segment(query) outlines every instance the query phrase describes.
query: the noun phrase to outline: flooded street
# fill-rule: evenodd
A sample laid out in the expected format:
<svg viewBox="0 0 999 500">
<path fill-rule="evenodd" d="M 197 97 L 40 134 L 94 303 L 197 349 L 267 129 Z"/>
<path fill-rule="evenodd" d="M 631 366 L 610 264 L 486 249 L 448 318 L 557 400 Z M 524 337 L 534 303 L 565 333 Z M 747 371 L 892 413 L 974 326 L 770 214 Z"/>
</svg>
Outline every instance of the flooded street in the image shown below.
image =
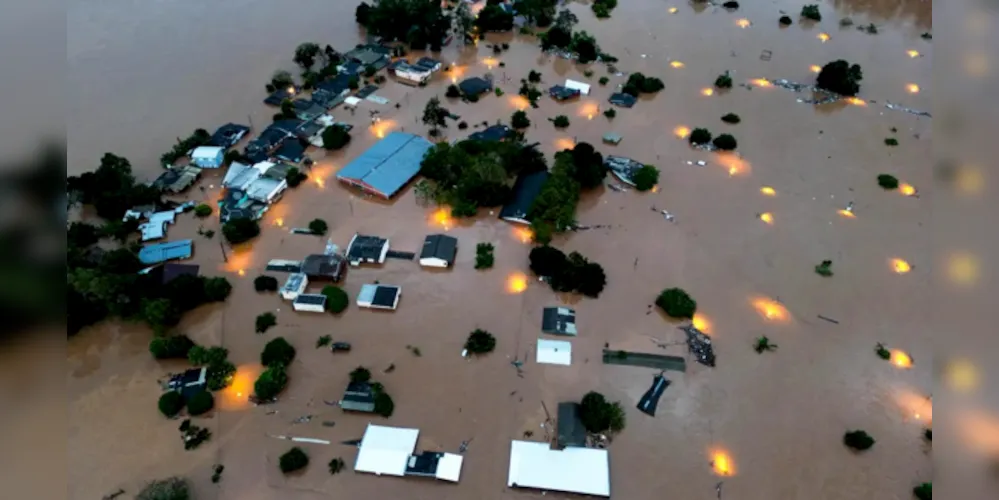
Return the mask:
<svg viewBox="0 0 999 500">
<path fill-rule="evenodd" d="M 339 152 L 309 151 L 316 162 L 308 182 L 287 192 L 261 222 L 261 237 L 234 249 L 198 235 L 199 228 L 219 230 L 217 217 L 178 216 L 168 238 L 193 238 L 202 275 L 224 274 L 235 286 L 227 302 L 190 312 L 178 328 L 200 344 L 225 346 L 239 371 L 210 416 L 193 420 L 214 433 L 209 443 L 185 452 L 175 422 L 158 414 L 159 381 L 186 364 L 155 362 L 146 349 L 152 333 L 140 325 L 113 322 L 86 329 L 69 340 L 70 498 L 93 500 L 123 487 L 131 496 L 151 479 L 181 474 L 191 480 L 198 499 L 398 498 L 436 500 L 543 498 L 540 491 L 505 488 L 511 441 L 532 430 L 534 440 L 544 440 L 545 411 L 596 389 L 627 408 L 627 427 L 610 445 L 613 499 L 715 498 L 715 485 L 724 480 L 724 498 L 732 500 L 906 498 L 915 483 L 931 480 L 933 465 L 920 433 L 932 420 L 933 364 L 931 282 L 939 271 L 925 227 L 932 219 L 931 119 L 884 107 L 886 101 L 931 112 L 933 43 L 919 37 L 931 28 L 929 1 L 821 3 L 821 23 L 797 22 L 800 5 L 783 0 L 736 9 L 643 0 L 620 3 L 609 20 L 596 20 L 587 3 L 569 2 L 569 7 L 625 76 L 608 75 L 605 64 L 581 66 L 541 53 L 535 36 L 494 34 L 474 47 L 448 46 L 439 57 L 458 66 L 421 89 L 389 81 L 377 92 L 392 104 L 361 103 L 355 115 L 338 106 L 331 114 L 355 126 L 350 146 Z M 77 0 L 69 9 L 70 114 L 69 173 L 93 170 L 106 150 L 127 157 L 138 175 L 151 180 L 161 171 L 157 158 L 191 130 L 250 120 L 258 134 L 276 111 L 261 103 L 273 70 L 295 70 L 291 57 L 298 43 L 312 41 L 344 51 L 360 41 L 351 3 L 305 0 L 287 4 L 250 0 L 198 3 Z M 590 95 L 564 105 L 542 96 L 539 109 L 525 108 L 533 126 L 525 133 L 547 156 L 585 140 L 604 154 L 627 156 L 661 169 L 658 190 L 646 193 L 599 188 L 583 195 L 576 215 L 580 224 L 601 227 L 555 237 L 553 245 L 602 264 L 609 284 L 598 299 L 558 295 L 530 276 L 521 292 L 509 282 L 529 274 L 525 234 L 484 208 L 475 219 L 452 221 L 419 204 L 410 186 L 391 203 L 373 202 L 337 184 L 335 172 L 390 130 L 427 134 L 419 119 L 432 95 L 471 126 L 463 132 L 450 120 L 447 139 L 460 138 L 525 106 L 516 89 L 532 68 L 542 73 L 544 88 L 571 78 L 593 84 Z M 296 313 L 278 295 L 256 293 L 252 284 L 270 259 L 297 259 L 323 250 L 326 239 L 289 233 L 317 217 L 329 222 L 331 239 L 343 249 L 355 232 L 390 238 L 393 250 L 418 251 L 427 233 L 445 231 L 460 240 L 454 270 L 429 271 L 412 262 L 390 259 L 381 267 L 350 268 L 343 284 L 353 303 L 343 315 Z M 634 408 L 656 374 L 651 369 L 601 364 L 602 348 L 662 353 L 656 343 L 677 342 L 685 335 L 651 305 L 661 289 L 677 286 L 690 291 L 719 361 L 715 369 L 690 362 L 686 373 L 672 373 L 655 419 Z M 341 456 L 351 469 L 357 450 L 339 442 L 360 438 L 368 422 L 421 429 L 418 449 L 454 452 L 469 440 L 460 484 L 327 471 L 326 462 Z M 813 97 L 753 80 L 815 82 L 813 68 L 842 57 L 864 69 L 860 97 L 878 101 L 812 106 L 795 100 Z M 282 335 L 298 348 L 287 389 L 275 405 L 256 407 L 247 402 L 265 342 Z M 578 330 L 571 367 L 540 365 L 533 360 L 544 307 L 564 303 L 576 308 Z M 323 402 L 339 400 L 352 368 L 366 366 L 396 402 L 391 419 L 344 413 Z M 662 78 L 666 89 L 607 120 L 607 98 L 631 71 Z M 276 459 L 292 445 L 274 434 L 328 439 L 333 445 L 304 444 L 313 462 L 302 475 L 282 477 Z M 474 105 L 443 97 L 447 83 L 491 72 L 504 96 L 487 95 Z M 678 131 L 700 127 L 736 136 L 741 157 L 693 150 Z M 359 309 L 353 301 L 364 283 L 401 285 L 404 294 L 395 313 Z M 460 357 L 465 338 L 477 327 L 497 335 L 497 351 L 475 360 Z M 857 456 L 842 446 L 843 432 L 861 427 L 877 439 L 877 447 Z M 222 172 L 210 172 L 185 198 L 215 204 Z M 879 360 L 873 352 L 878 341 L 912 356 L 911 369 Z M 920 190 L 918 197 L 880 189 L 875 178 L 887 172 Z M 484 271 L 473 270 L 477 242 L 495 244 L 495 266 Z M 354 344 L 350 354 L 313 348 L 321 334 Z M 279 324 L 264 334 L 254 334 L 254 318 L 271 310 Z M 737 85 L 701 95 L 726 70 Z M 755 354 L 752 340 L 765 334 L 779 350 Z M 813 266 L 832 259 L 835 276 L 819 277 Z M 572 124 L 560 132 L 546 119 L 567 115 Z M 220 484 L 209 481 L 215 462 L 226 465 Z M 600 144 L 608 131 L 624 136 L 618 146 Z M 378 109 L 384 121 L 369 128 L 368 110 Z M 743 117 L 737 126 L 719 120 L 727 112 Z M 491 43 L 510 43 L 510 50 L 493 55 Z M 781 8 L 796 22 L 779 28 Z M 311 423 L 293 424 L 294 418 L 312 414 Z M 855 28 L 876 23 L 878 35 Z M 522 379 L 510 363 L 524 361 Z M 839 27 L 845 15 L 857 26 Z M 664 352 L 683 356 L 682 345 Z"/>
</svg>

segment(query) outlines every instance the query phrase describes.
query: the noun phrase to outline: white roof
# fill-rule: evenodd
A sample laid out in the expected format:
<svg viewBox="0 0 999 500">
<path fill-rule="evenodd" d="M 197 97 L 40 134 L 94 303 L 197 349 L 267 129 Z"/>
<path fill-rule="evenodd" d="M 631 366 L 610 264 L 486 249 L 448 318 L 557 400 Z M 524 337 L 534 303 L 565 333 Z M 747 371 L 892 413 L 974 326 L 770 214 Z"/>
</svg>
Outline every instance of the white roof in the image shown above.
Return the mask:
<svg viewBox="0 0 999 500">
<path fill-rule="evenodd" d="M 166 232 L 166 223 L 161 221 L 159 222 L 148 222 L 140 224 L 139 228 L 141 232 L 141 240 L 144 241 L 156 240 L 164 237 Z"/>
<path fill-rule="evenodd" d="M 572 89 L 579 90 L 582 95 L 589 95 L 591 85 L 570 79 L 567 79 L 565 85 L 566 88 Z"/>
<path fill-rule="evenodd" d="M 552 450 L 548 443 L 521 441 L 513 440 L 511 446 L 510 463 L 508 477 L 508 486 L 521 487 L 595 495 L 610 497 L 609 457 L 607 450 L 590 448 L 568 447 L 562 450 Z"/>
<path fill-rule="evenodd" d="M 536 359 L 538 363 L 563 365 L 567 366 L 571 364 L 571 342 L 560 340 L 551 340 L 539 338 L 537 344 L 537 348 Z"/>
<path fill-rule="evenodd" d="M 361 99 L 354 96 L 350 96 L 345 98 L 344 103 L 347 106 L 357 106 L 361 101 Z"/>
<path fill-rule="evenodd" d="M 246 194 L 249 198 L 264 202 L 269 202 L 273 196 L 282 190 L 286 184 L 286 181 L 263 177 L 259 177 L 245 187 Z"/>
<path fill-rule="evenodd" d="M 369 424 L 362 438 L 354 468 L 355 471 L 373 473 L 379 475 L 385 474 L 404 477 L 410 455 L 414 452 L 419 433 L 418 429 L 391 427 Z"/>
<path fill-rule="evenodd" d="M 445 480 L 455 482 L 459 481 L 463 459 L 462 455 L 448 453 L 444 453 L 438 462 L 437 466 L 436 475 L 437 479 Z"/>
<path fill-rule="evenodd" d="M 201 146 L 194 149 L 191 155 L 192 158 L 204 158 L 213 159 L 217 157 L 217 156 L 225 150 L 221 147 L 207 146 Z"/>
</svg>

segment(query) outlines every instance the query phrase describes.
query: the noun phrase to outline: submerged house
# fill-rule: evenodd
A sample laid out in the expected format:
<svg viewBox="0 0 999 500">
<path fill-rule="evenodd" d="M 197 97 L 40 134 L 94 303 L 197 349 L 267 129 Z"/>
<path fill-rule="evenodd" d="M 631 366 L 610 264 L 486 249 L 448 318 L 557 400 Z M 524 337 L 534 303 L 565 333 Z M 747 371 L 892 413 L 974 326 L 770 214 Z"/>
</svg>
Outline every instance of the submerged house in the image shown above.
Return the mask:
<svg viewBox="0 0 999 500">
<path fill-rule="evenodd" d="M 307 275 L 300 272 L 290 273 L 284 285 L 282 286 L 280 293 L 283 299 L 293 301 L 303 294 L 309 282 Z"/>
<path fill-rule="evenodd" d="M 306 257 L 301 264 L 301 272 L 305 274 L 310 280 L 322 280 L 336 282 L 341 280 L 346 269 L 346 262 L 344 258 L 336 254 L 314 254 Z"/>
<path fill-rule="evenodd" d="M 207 367 L 187 369 L 184 373 L 172 376 L 167 384 L 167 389 L 178 392 L 187 399 L 199 392 L 206 390 L 206 385 Z"/>
<path fill-rule="evenodd" d="M 191 162 L 201 168 L 218 168 L 223 164 L 224 160 L 225 148 L 216 146 L 201 146 L 194 149 L 191 154 Z"/>
<path fill-rule="evenodd" d="M 535 200 L 540 193 L 545 183 L 550 176 L 549 172 L 545 170 L 529 173 L 523 173 L 518 176 L 513 188 L 513 195 L 511 201 L 503 207 L 499 214 L 500 218 L 507 221 L 524 224 L 531 224 L 527 217 L 529 211 Z"/>
<path fill-rule="evenodd" d="M 370 383 L 366 382 L 349 382 L 342 398 L 338 403 L 339 407 L 345 411 L 349 411 L 367 413 L 374 413 L 375 409 L 375 393 Z"/>
<path fill-rule="evenodd" d="M 316 312 L 321 313 L 326 311 L 327 296 L 320 294 L 310 294 L 300 293 L 292 302 L 292 306 L 295 311 L 299 311 Z"/>
<path fill-rule="evenodd" d="M 508 487 L 526 488 L 610 497 L 609 453 L 606 449 L 575 447 L 570 446 L 560 450 L 554 450 L 546 443 L 513 440 L 511 444 L 510 461 L 507 483 Z"/>
<path fill-rule="evenodd" d="M 309 121 L 314 119 L 321 115 L 325 114 L 326 108 L 310 99 L 297 99 L 292 102 L 292 107 L 298 119 L 305 121 Z"/>
<path fill-rule="evenodd" d="M 654 418 L 659 400 L 665 390 L 672 382 L 665 378 L 663 372 L 654 377 L 652 385 L 644 394 L 637 405 L 638 410 Z"/>
<path fill-rule="evenodd" d="M 549 96 L 558 101 L 563 101 L 578 97 L 582 94 L 579 90 L 560 85 L 555 85 L 549 88 Z"/>
<path fill-rule="evenodd" d="M 426 69 L 432 72 L 436 72 L 440 70 L 442 66 L 441 62 L 435 59 L 428 57 L 422 57 L 412 64 L 415 66 Z"/>
<path fill-rule="evenodd" d="M 431 78 L 433 71 L 425 67 L 412 65 L 404 60 L 400 60 L 394 62 L 389 65 L 389 71 L 402 83 L 409 85 L 416 86 L 424 84 Z"/>
<path fill-rule="evenodd" d="M 565 87 L 569 89 L 577 91 L 583 95 L 589 95 L 591 87 L 589 84 L 571 79 L 567 79 L 565 83 Z"/>
<path fill-rule="evenodd" d="M 237 192 L 244 196 L 227 196 L 223 201 L 227 199 L 238 204 L 243 201 L 243 197 L 250 201 L 268 205 L 277 201 L 282 193 L 287 189 L 287 182 L 283 175 L 267 175 L 272 169 L 277 168 L 285 172 L 283 168 L 272 162 L 264 161 L 250 166 L 236 162 L 232 164 L 223 179 L 222 184 L 227 190 Z"/>
<path fill-rule="evenodd" d="M 212 146 L 221 147 L 225 149 L 229 149 L 236 144 L 250 131 L 250 127 L 244 125 L 232 123 L 228 123 L 218 128 L 212 135 L 207 145 Z"/>
<path fill-rule="evenodd" d="M 564 307 L 547 307 L 543 309 L 542 325 L 541 329 L 545 333 L 560 335 L 575 336 L 577 335 L 574 310 Z"/>
<path fill-rule="evenodd" d="M 359 445 L 358 453 L 354 468 L 354 471 L 372 473 L 378 475 L 431 477 L 451 482 L 459 482 L 463 459 L 462 455 L 440 452 L 425 452 L 414 454 L 419 434 L 418 429 L 392 427 L 369 424 Z"/>
<path fill-rule="evenodd" d="M 493 84 L 491 81 L 481 77 L 472 77 L 461 81 L 458 85 L 459 89 L 464 96 L 477 96 L 493 90 Z"/>
<path fill-rule="evenodd" d="M 475 140 L 493 142 L 497 142 L 504 141 L 512 135 L 513 129 L 506 125 L 499 124 L 487 127 L 487 128 L 469 135 L 468 140 Z"/>
<path fill-rule="evenodd" d="M 346 250 L 346 259 L 352 265 L 356 266 L 362 263 L 372 263 L 383 264 L 389 250 L 389 240 L 373 236 L 368 236 L 359 234 L 355 234 L 349 243 Z"/>
<path fill-rule="evenodd" d="M 566 366 L 570 366 L 571 362 L 572 344 L 567 341 L 539 338 L 537 342 L 536 355 L 536 362 L 544 364 L 550 364 Z"/>
<path fill-rule="evenodd" d="M 344 54 L 344 60 L 348 62 L 354 62 L 360 65 L 362 70 L 367 67 L 370 66 L 378 70 L 385 68 L 389 64 L 390 60 L 389 55 L 391 50 L 387 47 L 375 44 L 363 44 L 357 46 L 352 50 Z"/>
<path fill-rule="evenodd" d="M 336 175 L 337 179 L 343 183 L 384 199 L 389 199 L 396 194 L 419 173 L 421 163 L 425 154 L 433 145 L 423 137 L 408 133 L 392 132 L 342 168 Z"/>
<path fill-rule="evenodd" d="M 361 289 L 357 297 L 357 305 L 360 307 L 391 310 L 396 310 L 401 296 L 401 287 L 392 285 L 372 284 L 364 284 Z"/>
<path fill-rule="evenodd" d="M 186 259 L 190 258 L 193 254 L 193 240 L 189 239 L 148 245 L 141 248 L 138 254 L 139 260 L 144 264 L 155 264 L 171 260 Z"/>
<path fill-rule="evenodd" d="M 302 144 L 300 139 L 295 138 L 291 140 L 285 140 L 281 146 L 273 153 L 274 158 L 293 163 L 299 163 L 303 161 L 305 157 L 306 146 Z"/>
<path fill-rule="evenodd" d="M 287 131 L 282 127 L 277 127 L 273 124 L 262 131 L 260 135 L 249 142 L 244 149 L 244 154 L 251 162 L 260 162 L 269 159 L 273 151 L 283 143 L 287 139 L 293 135 Z"/>
<path fill-rule="evenodd" d="M 285 100 L 292 100 L 298 92 L 298 90 L 294 85 L 286 87 L 278 88 L 263 101 L 267 105 L 278 107 Z"/>
<path fill-rule="evenodd" d="M 340 74 L 332 79 L 318 83 L 315 88 L 311 97 L 313 102 L 325 107 L 327 109 L 331 109 L 343 102 L 346 97 L 350 94 L 350 87 L 351 76 L 346 74 Z"/>
<path fill-rule="evenodd" d="M 442 234 L 428 235 L 424 242 L 420 255 L 419 262 L 421 266 L 444 268 L 452 266 L 455 261 L 457 250 L 458 240 L 456 238 Z"/>
<path fill-rule="evenodd" d="M 166 192 L 174 194 L 182 192 L 195 183 L 203 171 L 199 168 L 190 166 L 169 168 L 152 182 L 152 186 Z"/>
<path fill-rule="evenodd" d="M 629 94 L 623 93 L 613 93 L 609 98 L 609 103 L 625 108 L 630 108 L 634 106 L 637 102 L 637 98 Z"/>
<path fill-rule="evenodd" d="M 586 447 L 586 442 L 587 433 L 580 416 L 580 405 L 575 402 L 564 402 L 558 404 L 557 415 L 557 446 L 561 449 L 568 447 Z"/>
<path fill-rule="evenodd" d="M 605 167 L 617 178 L 622 182 L 632 186 L 636 185 L 633 179 L 635 173 L 645 165 L 631 158 L 609 155 L 604 160 Z"/>
</svg>

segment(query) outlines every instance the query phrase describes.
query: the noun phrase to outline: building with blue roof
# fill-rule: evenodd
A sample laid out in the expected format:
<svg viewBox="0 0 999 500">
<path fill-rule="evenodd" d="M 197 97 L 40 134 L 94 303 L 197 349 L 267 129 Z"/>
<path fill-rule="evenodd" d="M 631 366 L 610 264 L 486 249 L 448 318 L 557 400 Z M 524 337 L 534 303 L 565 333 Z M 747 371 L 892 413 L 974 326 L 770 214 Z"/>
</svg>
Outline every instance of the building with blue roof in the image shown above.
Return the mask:
<svg viewBox="0 0 999 500">
<path fill-rule="evenodd" d="M 141 262 L 148 265 L 155 264 L 171 260 L 191 258 L 193 251 L 193 240 L 188 239 L 151 245 L 147 245 L 140 249 L 138 256 Z"/>
<path fill-rule="evenodd" d="M 359 188 L 365 192 L 388 200 L 396 194 L 419 173 L 421 162 L 427 151 L 434 145 L 421 136 L 399 132 L 392 132 L 345 166 L 337 175 L 337 179 L 342 183 Z"/>
</svg>

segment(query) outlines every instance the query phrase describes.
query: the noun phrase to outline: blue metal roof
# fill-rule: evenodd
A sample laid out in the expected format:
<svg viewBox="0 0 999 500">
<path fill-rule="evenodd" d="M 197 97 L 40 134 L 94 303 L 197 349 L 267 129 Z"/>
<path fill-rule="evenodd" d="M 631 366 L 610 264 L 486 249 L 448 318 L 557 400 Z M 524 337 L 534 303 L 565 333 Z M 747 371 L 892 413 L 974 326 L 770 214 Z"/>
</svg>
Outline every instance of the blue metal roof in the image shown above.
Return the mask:
<svg viewBox="0 0 999 500">
<path fill-rule="evenodd" d="M 170 260 L 179 259 L 186 259 L 191 257 L 193 252 L 193 240 L 188 239 L 177 241 L 148 245 L 140 249 L 138 256 L 141 262 L 145 264 L 154 264 Z"/>
<path fill-rule="evenodd" d="M 392 132 L 341 169 L 337 175 L 338 179 L 362 183 L 386 197 L 393 196 L 414 177 L 418 174 L 422 160 L 427 151 L 432 147 L 432 143 L 417 135 L 399 132 Z"/>
</svg>

